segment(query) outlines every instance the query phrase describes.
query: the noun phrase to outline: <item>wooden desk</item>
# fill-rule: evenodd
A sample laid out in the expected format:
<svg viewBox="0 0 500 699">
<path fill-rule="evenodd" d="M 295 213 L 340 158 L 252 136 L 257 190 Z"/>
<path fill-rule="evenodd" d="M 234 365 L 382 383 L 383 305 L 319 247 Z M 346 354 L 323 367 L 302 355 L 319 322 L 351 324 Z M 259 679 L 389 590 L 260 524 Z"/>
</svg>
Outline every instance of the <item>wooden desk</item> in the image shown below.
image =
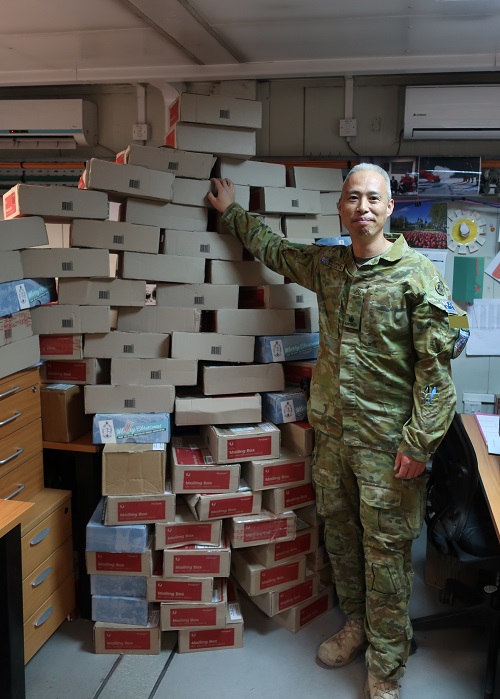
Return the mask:
<svg viewBox="0 0 500 699">
<path fill-rule="evenodd" d="M 2 686 L 2 696 L 6 699 L 24 699 L 25 693 L 23 615 L 22 576 L 21 547 L 21 530 L 20 523 L 24 514 L 34 504 L 25 502 L 0 499 L 0 660 L 0 674 Z"/>
<path fill-rule="evenodd" d="M 476 454 L 477 462 L 482 484 L 489 507 L 492 520 L 498 537 L 500 542 L 500 455 L 495 455 L 489 454 L 480 430 L 474 415 L 470 414 L 463 414 L 461 417 Z"/>
</svg>

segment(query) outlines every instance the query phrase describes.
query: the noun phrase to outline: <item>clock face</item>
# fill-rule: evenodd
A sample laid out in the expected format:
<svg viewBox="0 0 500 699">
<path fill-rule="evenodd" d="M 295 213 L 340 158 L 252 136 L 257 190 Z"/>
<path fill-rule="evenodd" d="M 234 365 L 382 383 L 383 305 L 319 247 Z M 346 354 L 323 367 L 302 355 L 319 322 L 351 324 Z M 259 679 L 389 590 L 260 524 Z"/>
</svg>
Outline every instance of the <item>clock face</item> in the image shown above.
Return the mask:
<svg viewBox="0 0 500 699">
<path fill-rule="evenodd" d="M 477 252 L 486 241 L 486 233 L 487 225 L 478 212 L 474 211 L 460 209 L 456 209 L 448 212 L 448 249 L 460 255 L 471 254 Z"/>
</svg>

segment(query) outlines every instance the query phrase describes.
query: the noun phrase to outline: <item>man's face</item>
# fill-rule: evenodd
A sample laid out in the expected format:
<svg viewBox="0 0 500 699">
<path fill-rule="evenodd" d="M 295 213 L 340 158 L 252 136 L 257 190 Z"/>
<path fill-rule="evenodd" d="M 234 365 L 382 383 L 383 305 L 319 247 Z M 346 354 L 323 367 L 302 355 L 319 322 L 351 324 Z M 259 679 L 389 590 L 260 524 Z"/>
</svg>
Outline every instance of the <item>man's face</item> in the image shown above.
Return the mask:
<svg viewBox="0 0 500 699">
<path fill-rule="evenodd" d="M 352 237 L 358 238 L 371 237 L 376 237 L 383 234 L 383 230 L 386 219 L 392 212 L 394 203 L 392 199 L 388 200 L 386 184 L 383 176 L 374 171 L 366 170 L 354 173 L 344 183 L 340 200 L 338 204 L 338 210 L 344 227 Z"/>
</svg>

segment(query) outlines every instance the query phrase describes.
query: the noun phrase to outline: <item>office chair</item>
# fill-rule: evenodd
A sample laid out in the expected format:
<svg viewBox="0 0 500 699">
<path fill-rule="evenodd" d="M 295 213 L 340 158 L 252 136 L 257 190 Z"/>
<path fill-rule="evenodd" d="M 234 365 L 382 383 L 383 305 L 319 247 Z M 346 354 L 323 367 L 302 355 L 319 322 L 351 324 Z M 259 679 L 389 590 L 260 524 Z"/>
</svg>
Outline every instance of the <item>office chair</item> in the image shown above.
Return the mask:
<svg viewBox="0 0 500 699">
<path fill-rule="evenodd" d="M 456 556 L 460 562 L 477 568 L 484 589 L 472 589 L 455 580 L 447 580 L 445 587 L 441 592 L 441 601 L 453 604 L 459 598 L 465 606 L 457 609 L 411 620 L 414 630 L 468 627 L 482 627 L 488 630 L 488 643 L 484 699 L 493 698 L 500 631 L 500 544 L 495 531 L 480 481 L 475 451 L 459 415 L 455 414 L 449 429 L 433 458 L 427 489 L 427 537 L 443 554 Z"/>
</svg>

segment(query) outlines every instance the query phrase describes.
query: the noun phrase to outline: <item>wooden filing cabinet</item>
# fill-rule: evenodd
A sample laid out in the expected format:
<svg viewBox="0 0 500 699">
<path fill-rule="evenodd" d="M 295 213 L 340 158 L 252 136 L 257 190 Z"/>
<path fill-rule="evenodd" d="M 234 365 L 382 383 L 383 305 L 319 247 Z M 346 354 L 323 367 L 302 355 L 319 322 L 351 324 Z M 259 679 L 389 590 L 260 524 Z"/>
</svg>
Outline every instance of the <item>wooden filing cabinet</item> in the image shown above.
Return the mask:
<svg viewBox="0 0 500 699">
<path fill-rule="evenodd" d="M 26 513 L 21 525 L 21 537 L 23 580 L 23 603 L 25 663 L 31 658 L 62 622 L 75 609 L 75 592 L 72 535 L 71 491 L 44 488 L 43 457 L 39 381 L 39 368 L 32 368 L 0 379 L 0 497 L 6 499 L 16 499 L 33 502 L 34 506 Z"/>
</svg>

